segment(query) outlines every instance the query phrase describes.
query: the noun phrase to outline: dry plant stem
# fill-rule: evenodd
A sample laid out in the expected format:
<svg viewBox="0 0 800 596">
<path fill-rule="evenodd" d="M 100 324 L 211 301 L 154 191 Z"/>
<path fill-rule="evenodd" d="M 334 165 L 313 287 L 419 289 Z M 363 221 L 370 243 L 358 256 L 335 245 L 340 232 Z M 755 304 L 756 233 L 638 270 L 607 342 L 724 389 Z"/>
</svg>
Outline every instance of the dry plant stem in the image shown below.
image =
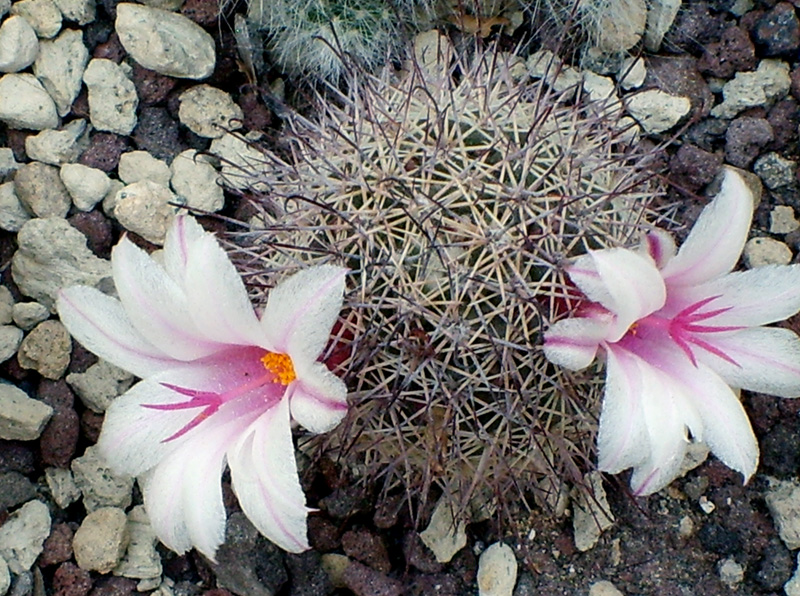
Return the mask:
<svg viewBox="0 0 800 596">
<path fill-rule="evenodd" d="M 265 150 L 263 165 L 247 173 L 252 187 L 263 191 L 262 213 L 252 220 L 252 231 L 238 237 L 240 263 L 254 284 L 312 263 L 343 263 L 356 272 L 344 309 L 347 314 L 329 351 L 335 357 L 347 343 L 347 357 L 338 359 L 338 372 L 346 378 L 354 405 L 343 426 L 315 445 L 371 478 L 380 477 L 388 494 L 402 487 L 423 503 L 431 488 L 453 494 L 465 510 L 473 494 L 503 501 L 518 496 L 525 507 L 554 505 L 566 482 L 579 483 L 593 460 L 595 420 L 602 379 L 592 372 L 568 373 L 546 362 L 539 345 L 543 327 L 576 306 L 575 293 L 561 269 L 566 259 L 602 247 L 633 244 L 637 239 L 652 191 L 644 182 L 648 158 L 623 143 L 616 116 L 593 106 L 563 102 L 538 83 L 513 78 L 516 57 L 477 48 L 471 61 L 454 59 L 451 49 L 440 39 L 439 61 L 426 67 L 414 62 L 403 75 L 360 75 L 350 80 L 350 92 L 321 103 L 319 120 L 289 119 L 284 154 Z"/>
</svg>

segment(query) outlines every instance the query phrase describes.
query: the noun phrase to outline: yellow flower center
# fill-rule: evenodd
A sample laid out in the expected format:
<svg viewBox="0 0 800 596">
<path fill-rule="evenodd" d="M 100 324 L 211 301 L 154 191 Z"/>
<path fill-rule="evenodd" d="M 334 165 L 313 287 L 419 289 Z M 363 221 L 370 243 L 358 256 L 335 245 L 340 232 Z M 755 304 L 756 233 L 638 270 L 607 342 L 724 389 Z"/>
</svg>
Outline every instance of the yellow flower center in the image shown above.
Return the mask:
<svg viewBox="0 0 800 596">
<path fill-rule="evenodd" d="M 287 386 L 296 379 L 296 375 L 291 358 L 287 354 L 268 352 L 260 359 L 265 368 L 276 376 L 273 382 L 282 384 Z"/>
</svg>

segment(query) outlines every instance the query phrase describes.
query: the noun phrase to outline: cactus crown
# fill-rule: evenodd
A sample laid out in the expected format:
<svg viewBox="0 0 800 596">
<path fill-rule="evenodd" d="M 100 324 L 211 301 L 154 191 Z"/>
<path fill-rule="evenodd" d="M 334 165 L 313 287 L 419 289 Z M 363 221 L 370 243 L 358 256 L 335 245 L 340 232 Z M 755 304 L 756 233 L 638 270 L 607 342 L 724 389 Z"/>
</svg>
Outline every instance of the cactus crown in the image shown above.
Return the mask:
<svg viewBox="0 0 800 596">
<path fill-rule="evenodd" d="M 351 80 L 350 92 L 322 105 L 318 121 L 291 118 L 282 154 L 265 150 L 263 167 L 250 173 L 252 186 L 263 190 L 262 212 L 253 219 L 253 230 L 240 238 L 240 261 L 258 283 L 310 263 L 336 262 L 354 270 L 344 320 L 331 347 L 329 364 L 345 377 L 355 402 L 346 423 L 324 440 L 322 446 L 383 477 L 386 492 L 400 486 L 415 491 L 436 486 L 466 502 L 476 492 L 541 498 L 543 503 L 559 492 L 565 479 L 577 479 L 590 466 L 599 383 L 591 371 L 579 374 L 560 371 L 546 361 L 539 346 L 542 328 L 576 304 L 562 267 L 566 259 L 592 249 L 634 242 L 650 195 L 642 181 L 646 160 L 624 143 L 617 116 L 608 117 L 596 106 L 560 102 L 541 83 L 526 81 L 522 61 L 492 49 L 476 51 L 470 60 L 456 58 L 450 45 L 433 31 L 401 77 L 363 75 Z"/>
</svg>

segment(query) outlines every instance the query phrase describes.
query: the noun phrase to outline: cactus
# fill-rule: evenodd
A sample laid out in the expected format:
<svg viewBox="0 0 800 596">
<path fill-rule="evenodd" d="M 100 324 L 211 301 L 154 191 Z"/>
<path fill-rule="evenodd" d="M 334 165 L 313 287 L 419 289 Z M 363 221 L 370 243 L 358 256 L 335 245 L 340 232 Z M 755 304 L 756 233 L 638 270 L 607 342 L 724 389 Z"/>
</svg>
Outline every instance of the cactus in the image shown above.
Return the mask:
<svg viewBox="0 0 800 596">
<path fill-rule="evenodd" d="M 402 77 L 364 75 L 354 78 L 349 92 L 323 104 L 316 122 L 297 116 L 288 120 L 282 151 L 264 150 L 264 163 L 242 173 L 252 188 L 262 191 L 261 212 L 252 219 L 252 230 L 237 237 L 239 263 L 256 288 L 310 263 L 345 263 L 353 271 L 343 319 L 328 351 L 328 364 L 346 379 L 354 403 L 346 422 L 329 436 L 304 448 L 319 447 L 371 478 L 379 477 L 386 495 L 401 486 L 424 499 L 431 487 L 457 497 L 464 508 L 475 493 L 501 498 L 516 494 L 528 503 L 553 504 L 568 482 L 579 482 L 592 460 L 597 407 L 602 380 L 592 372 L 568 373 L 547 363 L 538 344 L 545 325 L 575 308 L 575 295 L 562 270 L 567 259 L 591 249 L 636 242 L 652 191 L 646 181 L 648 156 L 630 148 L 617 116 L 590 106 L 561 102 L 540 83 L 526 81 L 522 61 L 493 49 L 477 50 L 469 60 L 457 57 L 442 37 L 429 38 Z"/>
</svg>

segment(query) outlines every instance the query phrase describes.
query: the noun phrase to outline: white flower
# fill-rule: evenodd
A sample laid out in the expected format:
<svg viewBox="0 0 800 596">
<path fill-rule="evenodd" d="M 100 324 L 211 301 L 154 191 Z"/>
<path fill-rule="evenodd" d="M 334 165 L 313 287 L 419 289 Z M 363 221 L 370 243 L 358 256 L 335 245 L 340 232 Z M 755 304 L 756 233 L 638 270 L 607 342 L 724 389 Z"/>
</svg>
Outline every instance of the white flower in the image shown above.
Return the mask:
<svg viewBox="0 0 800 596">
<path fill-rule="evenodd" d="M 689 439 L 706 442 L 716 456 L 749 479 L 758 465 L 758 446 L 736 390 L 740 388 L 787 397 L 800 397 L 800 339 L 790 330 L 762 326 L 785 319 L 800 311 L 800 266 L 767 266 L 732 274 L 746 240 L 753 212 L 753 197 L 740 176 L 728 170 L 718 196 L 706 206 L 679 252 L 668 234 L 658 229 L 649 235 L 643 251 L 637 252 L 621 248 L 600 250 L 581 257 L 567 270 L 572 280 L 591 302 L 575 317 L 556 322 L 545 334 L 545 354 L 551 361 L 576 371 L 589 365 L 600 350 L 606 356 L 606 385 L 598 435 L 599 469 L 613 474 L 632 467 L 631 487 L 636 494 L 650 494 L 668 485 L 678 474 Z"/>
<path fill-rule="evenodd" d="M 341 307 L 346 269 L 333 266 L 316 266 L 297 273 L 272 290 L 261 318 L 256 316 L 239 275 L 215 239 L 189 217 L 177 217 L 165 241 L 163 267 L 125 238 L 113 249 L 112 266 L 119 301 L 89 287 L 73 287 L 60 292 L 57 312 L 72 335 L 92 352 L 143 379 L 108 408 L 98 445 L 114 471 L 138 477 L 143 490 L 144 502 L 155 532 L 163 543 L 180 554 L 193 546 L 211 559 L 224 539 L 226 518 L 221 489 L 221 475 L 226 465 L 230 468 L 233 488 L 244 512 L 261 533 L 288 552 L 300 552 L 308 548 L 306 529 L 307 509 L 297 474 L 290 418 L 313 432 L 324 432 L 336 426 L 347 410 L 346 389 L 342 381 L 317 360 L 326 344 Z"/>
</svg>

